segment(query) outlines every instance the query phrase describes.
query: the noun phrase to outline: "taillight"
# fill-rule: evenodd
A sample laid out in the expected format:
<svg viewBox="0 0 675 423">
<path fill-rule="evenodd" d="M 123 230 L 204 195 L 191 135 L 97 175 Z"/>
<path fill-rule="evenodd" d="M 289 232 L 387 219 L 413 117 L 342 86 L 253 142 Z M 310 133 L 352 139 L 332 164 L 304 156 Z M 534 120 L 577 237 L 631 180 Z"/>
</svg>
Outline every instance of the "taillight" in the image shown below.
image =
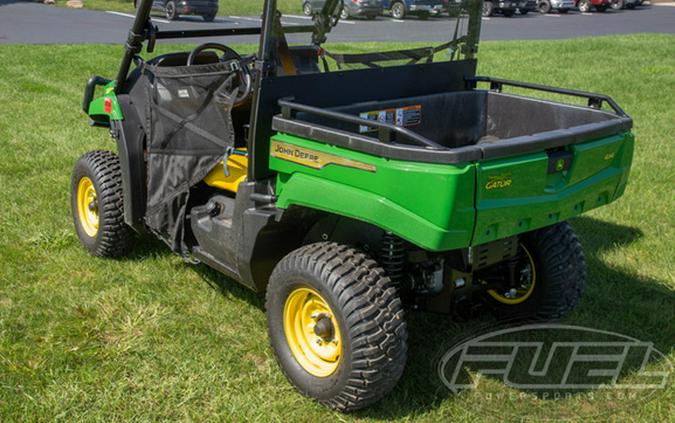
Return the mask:
<svg viewBox="0 0 675 423">
<path fill-rule="evenodd" d="M 104 99 L 104 112 L 107 113 L 112 113 L 113 109 L 113 105 L 112 100 L 110 97 Z"/>
</svg>

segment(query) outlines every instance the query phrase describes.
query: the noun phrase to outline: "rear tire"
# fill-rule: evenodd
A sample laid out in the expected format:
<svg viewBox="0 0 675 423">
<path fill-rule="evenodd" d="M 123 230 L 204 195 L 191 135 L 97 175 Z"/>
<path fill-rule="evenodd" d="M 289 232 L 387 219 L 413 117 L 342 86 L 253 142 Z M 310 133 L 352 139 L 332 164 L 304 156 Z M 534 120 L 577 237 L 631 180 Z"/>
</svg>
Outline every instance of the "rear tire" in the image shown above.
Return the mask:
<svg viewBox="0 0 675 423">
<path fill-rule="evenodd" d="M 481 10 L 482 17 L 489 17 L 493 14 L 494 10 L 494 4 L 490 1 L 486 1 L 483 3 L 482 12 Z"/>
<path fill-rule="evenodd" d="M 558 224 L 525 234 L 521 239 L 521 243 L 526 249 L 534 265 L 534 286 L 529 296 L 523 302 L 516 304 L 504 304 L 499 301 L 494 301 L 507 316 L 524 316 L 547 320 L 559 320 L 569 315 L 579 304 L 587 283 L 587 272 L 586 263 L 582 247 L 574 231 L 566 221 Z"/>
<path fill-rule="evenodd" d="M 392 5 L 391 10 L 392 17 L 395 19 L 404 19 L 406 15 L 406 8 L 403 2 L 397 1 Z"/>
<path fill-rule="evenodd" d="M 585 13 L 586 13 L 590 12 L 592 5 L 590 0 L 580 0 L 578 3 L 578 8 L 580 12 Z"/>
<path fill-rule="evenodd" d="M 350 14 L 348 8 L 344 6 L 343 7 L 343 8 L 340 15 L 340 19 L 342 20 L 346 20 L 350 18 Z"/>
<path fill-rule="evenodd" d="M 303 11 L 304 15 L 308 16 L 312 16 L 313 12 L 311 4 L 309 2 L 305 2 L 303 5 Z"/>
<path fill-rule="evenodd" d="M 624 0 L 613 0 L 611 4 L 611 8 L 614 10 L 620 10 L 624 8 Z"/>
<path fill-rule="evenodd" d="M 551 10 L 551 5 L 549 1 L 547 0 L 543 0 L 545 1 L 541 1 L 538 6 L 538 9 L 541 14 L 546 14 L 550 12 Z"/>
<path fill-rule="evenodd" d="M 71 209 L 77 234 L 81 243 L 91 255 L 105 257 L 119 257 L 128 253 L 132 243 L 132 230 L 124 221 L 124 210 L 122 186 L 122 178 L 119 159 L 114 153 L 107 151 L 93 151 L 86 154 L 79 159 L 73 171 L 71 182 Z"/>
<path fill-rule="evenodd" d="M 214 21 L 216 17 L 216 13 L 209 13 L 211 14 L 203 15 L 202 17 L 205 22 L 212 22 Z"/>
<path fill-rule="evenodd" d="M 165 16 L 167 20 L 173 21 L 177 19 L 179 15 L 178 16 L 176 4 L 173 0 L 169 0 L 165 5 Z"/>
<path fill-rule="evenodd" d="M 331 408 L 345 412 L 363 408 L 379 400 L 394 388 L 404 370 L 407 353 L 407 330 L 402 305 L 396 288 L 378 264 L 357 250 L 334 243 L 325 242 L 308 245 L 292 252 L 279 262 L 271 275 L 266 296 L 266 305 L 270 342 L 282 370 L 290 382 L 303 394 Z"/>
</svg>

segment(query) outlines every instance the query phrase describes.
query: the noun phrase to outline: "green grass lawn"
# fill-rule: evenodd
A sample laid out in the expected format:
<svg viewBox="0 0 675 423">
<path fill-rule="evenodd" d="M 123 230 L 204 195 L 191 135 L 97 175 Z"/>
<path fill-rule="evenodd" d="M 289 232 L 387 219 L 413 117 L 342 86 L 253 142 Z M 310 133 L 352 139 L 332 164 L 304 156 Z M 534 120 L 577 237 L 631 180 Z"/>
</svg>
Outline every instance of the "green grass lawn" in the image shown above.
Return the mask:
<svg viewBox="0 0 675 423">
<path fill-rule="evenodd" d="M 262 14 L 264 0 L 219 0 L 219 15 L 241 15 L 255 16 Z M 133 0 L 84 0 L 84 7 L 88 9 L 112 11 L 134 12 Z M 301 0 L 278 0 L 278 8 L 285 14 L 298 14 L 302 13 L 302 4 Z M 57 0 L 57 6 L 65 6 L 67 0 Z"/>
<path fill-rule="evenodd" d="M 80 106 L 84 85 L 90 74 L 114 75 L 122 52 L 122 46 L 22 46 L 0 45 L 0 267 L 0 421 L 103 421 L 156 420 L 235 421 L 242 420 L 315 421 L 319 419 L 362 420 L 486 421 L 527 411 L 536 420 L 572 417 L 591 408 L 614 421 L 673 421 L 675 394 L 672 382 L 650 402 L 589 401 L 585 395 L 554 401 L 528 399 L 516 402 L 485 399 L 487 394 L 508 394 L 513 391 L 494 381 L 457 397 L 437 386 L 433 360 L 451 338 L 468 333 L 472 325 L 453 322 L 448 317 L 418 313 L 409 315 L 411 339 L 409 365 L 397 389 L 376 407 L 344 417 L 298 395 L 280 372 L 268 344 L 263 302 L 259 297 L 204 266 L 187 265 L 154 240 L 142 239 L 126 260 L 91 259 L 78 244 L 69 210 L 70 170 L 79 156 L 92 149 L 115 149 L 105 129 L 90 128 Z M 648 341 L 675 362 L 675 232 L 673 150 L 675 95 L 675 37 L 655 34 L 538 42 L 484 42 L 479 53 L 480 73 L 610 94 L 635 120 L 636 149 L 632 175 L 625 196 L 617 202 L 573 221 L 587 253 L 590 282 L 582 303 L 567 323 L 614 331 Z"/>
</svg>

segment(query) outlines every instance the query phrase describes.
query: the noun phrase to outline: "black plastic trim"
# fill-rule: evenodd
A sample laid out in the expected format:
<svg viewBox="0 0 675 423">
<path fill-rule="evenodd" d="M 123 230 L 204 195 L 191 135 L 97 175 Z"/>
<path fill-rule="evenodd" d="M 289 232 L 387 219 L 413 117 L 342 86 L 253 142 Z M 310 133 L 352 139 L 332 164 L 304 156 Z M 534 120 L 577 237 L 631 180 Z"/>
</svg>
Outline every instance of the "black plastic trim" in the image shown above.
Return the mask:
<svg viewBox="0 0 675 423">
<path fill-rule="evenodd" d="M 122 173 L 124 208 L 124 222 L 138 232 L 145 232 L 145 227 L 143 220 L 146 209 L 146 172 L 144 146 L 145 135 L 138 116 L 134 108 L 129 103 L 128 95 L 119 95 L 118 100 L 125 117 L 123 121 L 111 121 L 111 128 L 117 141 L 117 147 Z"/>
<path fill-rule="evenodd" d="M 100 76 L 95 75 L 91 77 L 88 81 L 85 90 L 83 102 L 83 110 L 85 114 L 89 114 L 89 107 L 93 99 L 96 87 L 106 85 L 111 82 L 110 80 Z"/>
<path fill-rule="evenodd" d="M 389 143 L 383 143 L 374 138 L 354 134 L 349 132 L 311 123 L 286 119 L 281 116 L 274 116 L 272 126 L 273 130 L 301 137 L 324 142 L 333 145 L 365 153 L 396 160 L 405 160 L 432 163 L 439 163 L 454 164 L 480 160 L 482 156 L 481 148 L 472 146 L 449 149 L 434 149 Z"/>
<path fill-rule="evenodd" d="M 208 29 L 186 30 L 162 31 L 158 31 L 155 35 L 156 39 L 169 39 L 192 38 L 207 37 L 224 36 L 261 35 L 262 29 L 259 27 L 245 27 L 243 28 L 228 28 Z M 313 33 L 314 27 L 312 26 L 289 26 L 284 28 L 284 34 L 301 33 Z"/>
</svg>

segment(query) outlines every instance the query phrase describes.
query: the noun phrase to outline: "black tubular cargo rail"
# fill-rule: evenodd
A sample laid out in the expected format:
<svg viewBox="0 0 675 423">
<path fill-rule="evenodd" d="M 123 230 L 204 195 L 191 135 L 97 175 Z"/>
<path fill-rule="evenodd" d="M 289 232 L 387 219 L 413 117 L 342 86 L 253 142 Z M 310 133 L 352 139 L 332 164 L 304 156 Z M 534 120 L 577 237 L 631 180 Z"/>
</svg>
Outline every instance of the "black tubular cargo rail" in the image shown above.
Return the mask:
<svg viewBox="0 0 675 423">
<path fill-rule="evenodd" d="M 391 159 L 449 164 L 494 159 L 553 149 L 622 133 L 632 128 L 632 119 L 609 97 L 604 95 L 491 78 L 479 77 L 467 79 L 467 90 L 385 101 L 376 101 L 329 108 L 320 108 L 283 99 L 278 102 L 282 113 L 273 118 L 272 130 Z M 419 104 L 424 115 L 414 130 L 385 122 L 361 118 L 360 113 L 394 109 Z M 584 98 L 588 99 L 588 107 L 502 93 L 503 85 Z M 491 90 L 479 90 L 475 88 L 478 82 L 490 83 Z M 605 101 L 615 112 L 600 110 Z"/>
<path fill-rule="evenodd" d="M 584 98 L 588 99 L 588 106 L 594 108 L 600 109 L 603 102 L 607 102 L 617 115 L 624 117 L 628 117 L 627 115 L 612 98 L 606 95 L 576 90 L 554 87 L 538 84 L 489 77 L 478 76 L 470 78 L 466 78 L 468 88 L 476 89 L 477 83 L 484 82 L 490 84 L 490 89 L 501 93 L 503 86 L 509 86 L 540 91 L 572 96 Z"/>
</svg>

